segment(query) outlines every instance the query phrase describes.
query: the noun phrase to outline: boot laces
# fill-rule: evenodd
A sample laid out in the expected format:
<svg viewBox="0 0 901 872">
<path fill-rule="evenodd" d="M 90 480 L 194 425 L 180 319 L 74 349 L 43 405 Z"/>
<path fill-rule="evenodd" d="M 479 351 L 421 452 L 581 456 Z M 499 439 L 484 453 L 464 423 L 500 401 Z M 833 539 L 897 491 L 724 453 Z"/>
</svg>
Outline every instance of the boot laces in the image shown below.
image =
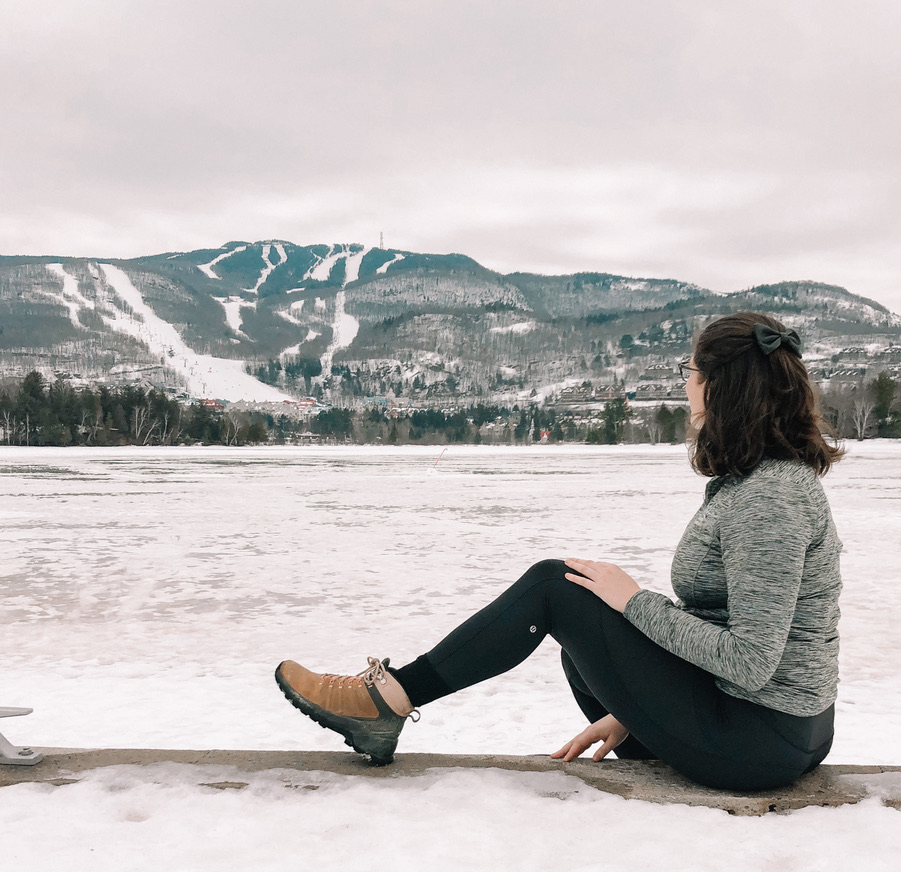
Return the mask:
<svg viewBox="0 0 901 872">
<path fill-rule="evenodd" d="M 387 673 L 386 666 L 389 661 L 382 661 L 378 658 L 368 657 L 368 667 L 356 675 L 343 675 L 326 673 L 321 676 L 322 680 L 327 682 L 331 685 L 336 685 L 340 687 L 349 686 L 363 686 L 364 682 L 370 685 L 376 681 L 382 684 L 387 683 Z"/>
<path fill-rule="evenodd" d="M 368 667 L 356 675 L 323 674 L 321 680 L 328 681 L 330 686 L 347 687 L 362 687 L 378 682 L 383 685 L 387 683 L 389 658 L 382 659 L 367 656 Z M 419 721 L 421 715 L 418 709 L 414 708 L 407 716 L 415 723 Z"/>
<path fill-rule="evenodd" d="M 387 671 L 387 658 L 385 662 L 377 658 L 367 657 L 368 667 L 361 672 L 356 677 L 363 679 L 366 683 L 372 683 L 377 680 L 382 684 L 387 683 L 388 672 Z"/>
</svg>

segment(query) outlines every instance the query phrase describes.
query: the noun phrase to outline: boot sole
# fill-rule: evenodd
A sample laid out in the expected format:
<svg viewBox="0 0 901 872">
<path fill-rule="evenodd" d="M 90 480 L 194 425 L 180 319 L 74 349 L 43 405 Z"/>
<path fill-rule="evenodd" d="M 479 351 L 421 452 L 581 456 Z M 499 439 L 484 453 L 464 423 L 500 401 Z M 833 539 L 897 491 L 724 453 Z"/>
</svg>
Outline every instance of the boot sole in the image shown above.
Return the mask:
<svg viewBox="0 0 901 872">
<path fill-rule="evenodd" d="M 337 715 L 319 707 L 296 692 L 281 674 L 281 665 L 275 669 L 275 680 L 287 700 L 296 708 L 315 722 L 321 727 L 339 733 L 344 739 L 344 743 L 358 753 L 368 756 L 374 766 L 382 766 L 390 764 L 393 760 L 393 750 L 387 754 L 374 752 L 370 749 L 361 745 L 354 733 L 355 719 Z"/>
</svg>

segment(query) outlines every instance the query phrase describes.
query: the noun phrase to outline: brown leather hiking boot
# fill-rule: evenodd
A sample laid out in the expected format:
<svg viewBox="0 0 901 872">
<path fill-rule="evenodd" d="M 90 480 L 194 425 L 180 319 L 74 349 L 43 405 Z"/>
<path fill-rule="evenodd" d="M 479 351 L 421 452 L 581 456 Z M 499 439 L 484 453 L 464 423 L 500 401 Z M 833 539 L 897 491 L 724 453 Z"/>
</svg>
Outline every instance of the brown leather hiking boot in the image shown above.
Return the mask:
<svg viewBox="0 0 901 872">
<path fill-rule="evenodd" d="M 419 712 L 413 706 L 399 682 L 386 668 L 389 661 L 368 657 L 368 669 L 356 675 L 317 674 L 290 660 L 282 662 L 275 671 L 276 682 L 293 705 L 322 726 L 337 731 L 356 752 L 369 755 L 374 765 L 390 764 L 402 728 L 407 717 L 418 720 Z"/>
</svg>

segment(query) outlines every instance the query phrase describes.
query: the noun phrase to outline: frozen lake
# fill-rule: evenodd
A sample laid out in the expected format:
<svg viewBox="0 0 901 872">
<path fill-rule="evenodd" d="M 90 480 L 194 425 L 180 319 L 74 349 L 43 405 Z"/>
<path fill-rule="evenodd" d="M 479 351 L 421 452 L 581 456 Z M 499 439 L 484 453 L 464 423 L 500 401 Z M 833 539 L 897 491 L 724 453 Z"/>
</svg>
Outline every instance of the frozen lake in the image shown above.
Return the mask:
<svg viewBox="0 0 901 872">
<path fill-rule="evenodd" d="M 450 447 L 436 464 L 441 448 L 77 449 L 0 449 L 0 508 L 4 530 L 0 587 L 0 704 L 33 706 L 36 713 L 8 730 L 36 745 L 80 747 L 183 747 L 343 749 L 340 739 L 306 721 L 277 693 L 271 673 L 287 656 L 323 670 L 357 672 L 371 653 L 400 665 L 419 654 L 538 559 L 573 555 L 618 561 L 644 585 L 669 593 L 669 558 L 685 524 L 700 503 L 705 481 L 689 470 L 685 447 L 540 447 L 528 449 Z M 845 552 L 843 558 L 842 674 L 833 762 L 901 764 L 901 684 L 896 656 L 901 647 L 901 443 L 850 444 L 850 455 L 825 480 Z M 430 705 L 419 724 L 407 726 L 400 747 L 408 751 L 546 753 L 559 747 L 583 722 L 562 678 L 556 645 L 549 639 L 529 663 L 503 678 Z"/>
<path fill-rule="evenodd" d="M 34 705 L 33 716 L 2 724 L 15 742 L 54 746 L 343 749 L 342 741 L 299 715 L 275 689 L 272 668 L 286 656 L 326 670 L 359 671 L 369 653 L 402 662 L 420 653 L 540 557 L 574 555 L 618 560 L 644 585 L 667 592 L 669 559 L 684 524 L 701 502 L 704 481 L 689 471 L 684 447 L 543 448 L 527 449 L 449 448 L 435 465 L 439 450 L 278 449 L 60 450 L 0 449 L 0 506 L 4 531 L 0 589 L 0 705 Z M 26 784 L 2 789 L 0 816 L 6 860 L 28 872 L 145 870 L 432 869 L 650 869 L 758 872 L 762 869 L 894 870 L 901 843 L 897 812 L 873 798 L 858 805 L 747 819 L 709 809 L 644 803 L 596 792 L 564 774 L 455 770 L 382 782 L 309 772 L 310 790 L 286 791 L 275 773 L 259 773 L 241 793 L 199 786 L 187 769 L 172 764 L 143 769 L 112 766 L 63 788 Z M 901 764 L 901 569 L 901 444 L 863 443 L 825 480 L 844 547 L 842 675 L 833 762 Z M 428 706 L 401 738 L 402 751 L 549 753 L 580 729 L 583 721 L 563 681 L 555 643 L 548 640 L 529 662 L 503 677 Z"/>
</svg>

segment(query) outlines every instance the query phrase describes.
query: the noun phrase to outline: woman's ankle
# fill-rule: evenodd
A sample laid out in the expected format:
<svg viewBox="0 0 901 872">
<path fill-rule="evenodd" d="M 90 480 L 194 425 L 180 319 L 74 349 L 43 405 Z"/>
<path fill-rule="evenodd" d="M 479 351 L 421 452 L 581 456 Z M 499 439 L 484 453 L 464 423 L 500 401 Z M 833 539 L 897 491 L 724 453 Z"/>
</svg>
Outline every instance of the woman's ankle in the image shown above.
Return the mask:
<svg viewBox="0 0 901 872">
<path fill-rule="evenodd" d="M 398 669 L 389 666 L 388 670 L 397 680 L 405 692 L 412 706 L 417 708 L 453 692 L 429 661 L 426 655 L 421 655 L 410 663 Z"/>
</svg>

